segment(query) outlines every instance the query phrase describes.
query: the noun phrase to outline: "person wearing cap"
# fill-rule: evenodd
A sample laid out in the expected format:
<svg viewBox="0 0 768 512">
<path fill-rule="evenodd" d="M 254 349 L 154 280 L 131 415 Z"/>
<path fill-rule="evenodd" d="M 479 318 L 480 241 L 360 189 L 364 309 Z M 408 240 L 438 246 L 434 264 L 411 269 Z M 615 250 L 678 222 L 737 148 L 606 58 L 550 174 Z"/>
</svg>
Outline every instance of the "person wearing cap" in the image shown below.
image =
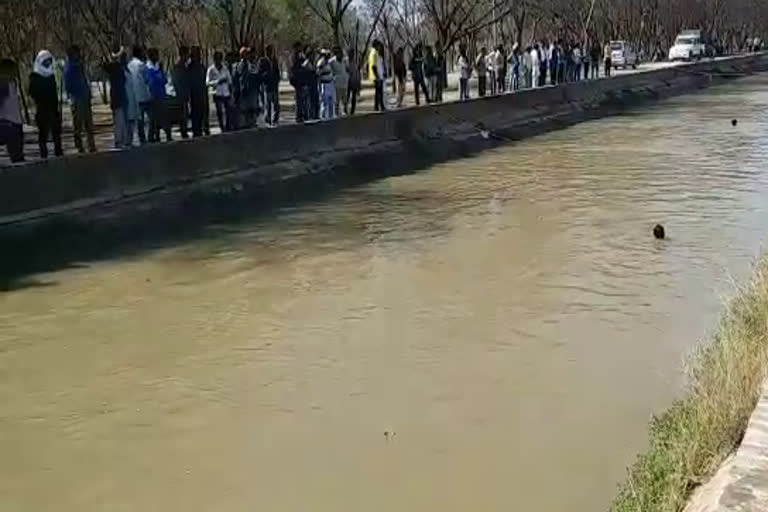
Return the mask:
<svg viewBox="0 0 768 512">
<path fill-rule="evenodd" d="M 21 109 L 20 95 L 17 80 L 18 70 L 16 62 L 11 59 L 1 59 L 0 64 L 0 143 L 6 146 L 11 162 L 15 163 L 24 161 L 24 148 L 23 121 Z"/>
<path fill-rule="evenodd" d="M 119 48 L 110 55 L 110 60 L 102 64 L 103 69 L 108 78 L 110 86 L 110 107 L 113 117 L 114 145 L 116 149 L 124 149 L 132 146 L 127 115 L 127 111 L 129 103 L 128 93 L 133 89 L 127 86 L 129 74 L 127 67 L 127 56 L 124 48 Z"/>
<path fill-rule="evenodd" d="M 49 136 L 53 139 L 55 156 L 63 155 L 61 136 L 62 123 L 58 97 L 58 91 L 55 74 L 53 54 L 46 50 L 41 50 L 35 59 L 33 69 L 29 79 L 29 93 L 36 106 L 36 112 L 35 119 L 38 130 L 38 141 L 41 158 L 46 159 L 48 155 L 47 143 Z"/>
<path fill-rule="evenodd" d="M 320 52 L 320 57 L 317 63 L 317 75 L 320 86 L 321 102 L 321 115 L 322 119 L 332 119 L 335 115 L 335 105 L 336 101 L 335 94 L 335 84 L 334 75 L 330 60 L 330 51 L 323 49 Z"/>
</svg>

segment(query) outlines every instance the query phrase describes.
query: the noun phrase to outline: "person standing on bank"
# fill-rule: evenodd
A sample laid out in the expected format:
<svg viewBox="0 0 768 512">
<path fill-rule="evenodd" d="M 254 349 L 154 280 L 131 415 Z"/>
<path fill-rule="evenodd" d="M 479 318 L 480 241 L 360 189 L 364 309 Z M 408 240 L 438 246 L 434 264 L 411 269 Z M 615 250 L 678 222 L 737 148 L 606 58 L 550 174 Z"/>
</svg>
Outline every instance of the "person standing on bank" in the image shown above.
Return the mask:
<svg viewBox="0 0 768 512">
<path fill-rule="evenodd" d="M 185 46 L 179 48 L 179 58 L 172 71 L 171 77 L 176 97 L 180 110 L 180 130 L 182 138 L 186 139 L 189 135 L 190 103 L 190 80 L 189 76 L 190 54 L 190 49 Z"/>
<path fill-rule="evenodd" d="M 231 130 L 232 124 L 230 117 L 231 113 L 232 91 L 232 77 L 226 65 L 224 65 L 222 52 L 218 51 L 213 55 L 214 63 L 208 68 L 206 79 L 207 86 L 213 90 L 213 96 L 218 124 L 222 132 Z"/>
<path fill-rule="evenodd" d="M 487 79 L 487 68 L 486 63 L 487 51 L 487 47 L 481 47 L 480 52 L 475 61 L 475 68 L 478 78 L 478 97 L 486 97 Z"/>
<path fill-rule="evenodd" d="M 344 56 L 342 49 L 338 46 L 334 48 L 332 57 L 330 63 L 334 78 L 335 94 L 335 113 L 339 118 L 343 110 L 344 115 L 348 115 L 347 104 L 346 99 L 348 95 L 349 77 L 348 63 Z"/>
<path fill-rule="evenodd" d="M 531 56 L 531 86 L 534 88 L 538 88 L 540 84 L 541 63 L 540 56 L 540 49 L 539 44 L 535 44 L 530 54 Z"/>
<path fill-rule="evenodd" d="M 511 71 L 510 76 L 510 89 L 513 91 L 518 91 L 521 86 L 521 77 L 522 57 L 518 43 L 514 43 L 513 47 L 508 59 Z"/>
<path fill-rule="evenodd" d="M 206 70 L 202 63 L 202 52 L 200 46 L 194 46 L 191 51 L 188 69 L 190 107 L 190 115 L 193 137 L 201 137 L 204 132 L 204 125 L 206 118 L 206 112 L 209 108 L 208 91 L 206 80 Z M 221 126 L 222 132 L 225 126 Z"/>
<path fill-rule="evenodd" d="M 559 62 L 561 58 L 558 47 L 554 40 L 550 44 L 548 51 L 549 65 L 549 69 L 550 81 L 551 85 L 556 85 L 558 82 L 558 74 Z"/>
<path fill-rule="evenodd" d="M 399 47 L 396 52 L 394 57 L 393 70 L 397 86 L 397 107 L 402 109 L 405 95 L 407 76 L 407 71 L 405 63 L 404 47 Z"/>
<path fill-rule="evenodd" d="M 546 84 L 546 80 L 549 67 L 548 58 L 548 54 L 546 41 L 542 40 L 538 50 L 540 71 L 539 76 L 539 87 L 544 87 Z"/>
<path fill-rule="evenodd" d="M 582 53 L 582 58 L 584 74 L 584 80 L 590 80 L 590 72 L 592 64 L 591 59 L 590 47 L 586 43 Z"/>
<path fill-rule="evenodd" d="M 18 70 L 16 62 L 11 59 L 1 59 L 0 64 L 0 143 L 6 146 L 11 163 L 24 162 L 24 146 L 23 123 L 20 96 L 17 80 Z"/>
<path fill-rule="evenodd" d="M 335 106 L 336 102 L 335 93 L 335 80 L 331 63 L 331 58 L 330 51 L 323 49 L 320 52 L 320 56 L 316 66 L 318 78 L 320 86 L 321 102 L 321 119 L 331 119 L 335 117 Z"/>
<path fill-rule="evenodd" d="M 75 145 L 80 153 L 86 152 L 82 140 L 83 132 L 85 132 L 89 152 L 96 152 L 91 104 L 91 90 L 90 83 L 82 62 L 80 48 L 74 44 L 69 50 L 67 62 L 64 73 L 65 88 L 71 103 Z"/>
<path fill-rule="evenodd" d="M 150 125 L 149 142 L 160 142 L 160 131 L 162 130 L 165 134 L 167 141 L 171 141 L 172 137 L 170 123 L 168 119 L 166 100 L 167 102 L 166 84 L 167 86 L 167 78 L 159 58 L 159 51 L 155 48 L 148 49 L 148 62 L 145 71 L 145 78 L 150 91 L 151 102 L 150 107 Z"/>
<path fill-rule="evenodd" d="M 507 60 L 505 51 L 503 45 L 498 45 L 495 54 L 495 67 L 497 71 L 496 77 L 497 83 L 496 89 L 499 94 L 503 94 L 506 90 L 507 64 Z"/>
<path fill-rule="evenodd" d="M 414 48 L 409 67 L 411 72 L 411 76 L 413 81 L 415 104 L 420 106 L 420 91 L 423 91 L 426 103 L 430 103 L 430 97 L 425 80 L 423 46 L 421 43 L 417 43 Z"/>
<path fill-rule="evenodd" d="M 444 53 L 439 43 L 436 47 L 435 72 L 436 76 L 436 90 L 434 100 L 437 102 L 443 102 L 443 93 L 446 80 L 446 63 Z"/>
<path fill-rule="evenodd" d="M 385 111 L 384 98 L 384 89 L 385 71 L 383 55 L 383 44 L 376 39 L 373 43 L 369 53 L 368 65 L 369 69 L 369 79 L 373 82 L 375 90 L 374 111 Z"/>
<path fill-rule="evenodd" d="M 349 104 L 349 114 L 354 115 L 356 111 L 357 99 L 361 89 L 362 84 L 361 69 L 361 64 L 358 59 L 356 49 L 350 48 L 348 52 L 348 69 L 349 73 L 348 94 L 345 105 Z"/>
<path fill-rule="evenodd" d="M 304 52 L 305 58 L 304 65 L 307 79 L 306 80 L 309 110 L 309 118 L 315 120 L 320 119 L 320 95 L 319 80 L 316 68 L 317 58 L 316 52 L 311 45 L 306 45 Z"/>
<path fill-rule="evenodd" d="M 54 71 L 54 57 L 48 50 L 42 50 L 37 55 L 29 81 L 29 93 L 36 106 L 36 113 L 35 118 L 38 130 L 38 141 L 41 158 L 48 159 L 48 151 L 47 142 L 50 135 L 54 144 L 54 152 L 55 156 L 63 155 L 61 136 L 61 115 L 58 98 L 58 90 Z"/>
<path fill-rule="evenodd" d="M 429 94 L 427 101 L 428 103 L 437 101 L 437 76 L 436 65 L 437 67 L 435 56 L 431 46 L 427 46 L 424 57 L 424 75 L 428 84 Z"/>
<path fill-rule="evenodd" d="M 293 49 L 289 63 L 289 81 L 295 92 L 295 117 L 297 123 L 304 123 L 308 118 L 308 99 L 306 95 L 306 80 L 303 63 L 305 58 L 302 52 L 300 41 L 293 44 Z"/>
<path fill-rule="evenodd" d="M 612 63 L 611 52 L 611 48 L 610 43 L 606 43 L 604 47 L 603 53 L 604 63 L 604 74 L 607 78 L 611 76 Z"/>
<path fill-rule="evenodd" d="M 279 85 L 281 78 L 281 71 L 279 62 L 273 45 L 266 46 L 266 53 L 265 60 L 268 65 L 268 69 L 265 75 L 265 81 L 264 85 L 265 91 L 265 123 L 269 126 L 276 127 L 279 122 L 280 112 Z"/>
<path fill-rule="evenodd" d="M 110 56 L 110 61 L 104 63 L 102 67 L 108 78 L 110 86 L 110 108 L 112 112 L 115 149 L 123 149 L 130 148 L 132 144 L 129 128 L 129 124 L 127 116 L 127 112 L 129 104 L 128 93 L 130 88 L 127 84 L 129 74 L 127 68 L 127 56 L 123 48 L 118 48 Z"/>
<path fill-rule="evenodd" d="M 572 53 L 573 65 L 573 76 L 572 81 L 581 81 L 582 65 L 582 54 L 580 46 L 578 43 L 574 45 Z"/>
<path fill-rule="evenodd" d="M 466 46 L 461 43 L 459 51 L 459 58 L 458 62 L 459 72 L 460 98 L 461 101 L 468 100 L 470 99 L 469 86 L 469 80 L 471 76 L 472 70 L 469 59 L 467 55 Z"/>
<path fill-rule="evenodd" d="M 130 74 L 130 85 L 133 89 L 133 94 L 129 96 L 129 101 L 128 116 L 130 137 L 132 142 L 134 130 L 138 132 L 139 143 L 143 144 L 146 142 L 145 118 L 149 118 L 151 106 L 151 97 L 148 86 L 145 79 L 146 69 L 145 56 L 143 48 L 137 45 L 132 49 L 132 58 L 128 65 L 128 69 Z"/>
<path fill-rule="evenodd" d="M 600 45 L 596 42 L 591 45 L 590 54 L 592 64 L 591 69 L 591 78 L 595 79 L 599 78 L 600 58 Z"/>
<path fill-rule="evenodd" d="M 490 95 L 496 95 L 497 80 L 496 79 L 495 54 L 495 50 L 491 49 L 491 52 L 485 57 L 487 74 L 489 82 L 489 89 Z"/>
<path fill-rule="evenodd" d="M 530 88 L 532 79 L 531 77 L 532 69 L 532 59 L 531 55 L 532 49 L 530 46 L 527 46 L 521 57 L 521 66 L 522 88 L 525 89 Z"/>
</svg>

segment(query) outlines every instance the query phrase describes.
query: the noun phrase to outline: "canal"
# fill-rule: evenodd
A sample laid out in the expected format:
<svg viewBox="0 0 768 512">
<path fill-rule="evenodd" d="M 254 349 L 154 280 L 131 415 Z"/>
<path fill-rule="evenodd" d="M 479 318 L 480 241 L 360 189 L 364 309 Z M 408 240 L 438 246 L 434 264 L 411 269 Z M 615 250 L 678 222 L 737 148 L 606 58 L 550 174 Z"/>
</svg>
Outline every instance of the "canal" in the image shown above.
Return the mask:
<svg viewBox="0 0 768 512">
<path fill-rule="evenodd" d="M 768 76 L 758 76 L 614 117 L 586 123 L 411 174 L 381 180 L 273 211 L 238 224 L 210 226 L 200 238 L 34 276 L 42 285 L 0 293 L 0 507 L 5 511 L 59 510 L 316 511 L 470 510 L 593 511 L 607 508 L 627 467 L 646 443 L 649 416 L 666 408 L 681 393 L 685 355 L 715 328 L 723 301 L 748 274 L 766 236 L 768 202 Z M 655 241 L 650 231 L 657 221 L 666 225 L 668 240 Z"/>
</svg>

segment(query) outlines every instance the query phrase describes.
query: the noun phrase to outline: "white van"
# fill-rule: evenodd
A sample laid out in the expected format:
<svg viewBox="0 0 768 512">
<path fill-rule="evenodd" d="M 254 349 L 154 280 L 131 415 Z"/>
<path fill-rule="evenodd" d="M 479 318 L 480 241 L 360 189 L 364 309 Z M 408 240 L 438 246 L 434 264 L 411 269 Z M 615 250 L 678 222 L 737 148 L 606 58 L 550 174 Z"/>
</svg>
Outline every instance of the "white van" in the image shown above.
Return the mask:
<svg viewBox="0 0 768 512">
<path fill-rule="evenodd" d="M 668 56 L 670 61 L 681 60 L 689 60 L 700 59 L 706 56 L 706 46 L 702 39 L 700 30 L 687 30 L 678 35 L 672 47 L 670 48 Z"/>
<path fill-rule="evenodd" d="M 610 42 L 611 56 L 611 62 L 614 69 L 631 67 L 636 68 L 638 64 L 639 60 L 637 52 L 629 42 L 620 40 Z"/>
</svg>

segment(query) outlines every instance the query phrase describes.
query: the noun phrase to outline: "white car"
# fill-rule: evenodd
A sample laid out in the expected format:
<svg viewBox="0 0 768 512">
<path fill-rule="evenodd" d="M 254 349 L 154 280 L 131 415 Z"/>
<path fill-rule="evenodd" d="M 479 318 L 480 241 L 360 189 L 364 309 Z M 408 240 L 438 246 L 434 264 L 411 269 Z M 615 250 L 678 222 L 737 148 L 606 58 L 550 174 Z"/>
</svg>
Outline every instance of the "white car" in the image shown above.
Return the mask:
<svg viewBox="0 0 768 512">
<path fill-rule="evenodd" d="M 674 45 L 670 48 L 668 57 L 670 61 L 681 60 L 692 60 L 702 58 L 706 56 L 706 46 L 702 40 L 699 32 L 695 31 L 681 33 L 676 39 Z"/>
<path fill-rule="evenodd" d="M 637 53 L 632 45 L 625 41 L 610 41 L 611 57 L 611 61 L 612 65 L 615 69 L 620 68 L 625 68 L 629 67 L 636 68 L 639 62 L 639 58 Z"/>
</svg>

